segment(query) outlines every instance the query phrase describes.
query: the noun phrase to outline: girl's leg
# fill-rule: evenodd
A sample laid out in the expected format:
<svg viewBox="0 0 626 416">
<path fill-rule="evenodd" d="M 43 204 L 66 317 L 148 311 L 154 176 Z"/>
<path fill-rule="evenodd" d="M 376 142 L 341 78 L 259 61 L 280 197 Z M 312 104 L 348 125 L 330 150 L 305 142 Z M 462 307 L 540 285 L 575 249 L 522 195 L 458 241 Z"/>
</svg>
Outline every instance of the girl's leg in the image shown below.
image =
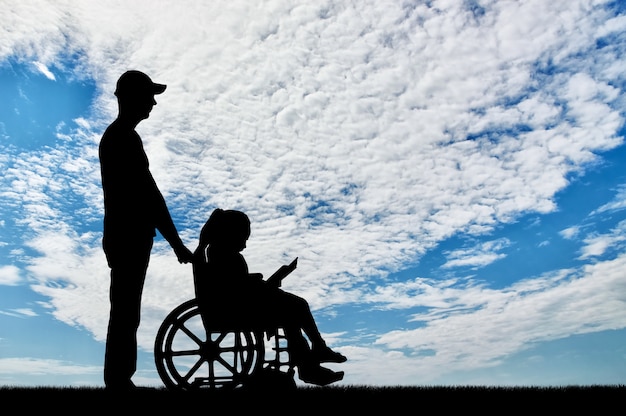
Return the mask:
<svg viewBox="0 0 626 416">
<path fill-rule="evenodd" d="M 320 333 L 317 325 L 311 312 L 308 302 L 304 299 L 290 293 L 281 291 L 282 295 L 279 303 L 286 313 L 285 317 L 288 321 L 289 328 L 301 328 L 309 339 L 311 343 L 312 360 L 318 362 L 333 362 L 340 363 L 346 361 L 346 357 L 337 352 L 332 351 L 326 344 Z M 297 330 L 291 330 L 293 338 L 298 338 L 302 337 L 299 329 Z M 299 348 L 300 339 L 297 345 Z"/>
</svg>

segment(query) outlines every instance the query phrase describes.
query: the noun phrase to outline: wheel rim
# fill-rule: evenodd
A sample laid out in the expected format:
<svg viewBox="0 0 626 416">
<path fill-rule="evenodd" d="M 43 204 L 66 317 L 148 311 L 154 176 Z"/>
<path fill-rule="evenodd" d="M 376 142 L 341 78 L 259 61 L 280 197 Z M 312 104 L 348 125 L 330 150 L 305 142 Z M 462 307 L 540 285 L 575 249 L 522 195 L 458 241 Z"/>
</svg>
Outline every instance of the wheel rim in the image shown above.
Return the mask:
<svg viewBox="0 0 626 416">
<path fill-rule="evenodd" d="M 254 332 L 234 330 L 205 330 L 196 300 L 190 300 L 174 309 L 166 318 L 159 329 L 155 343 L 155 359 L 158 372 L 167 388 L 188 390 L 202 388 L 220 389 L 235 388 L 242 385 L 247 377 L 260 366 L 262 366 L 264 353 L 263 338 Z"/>
</svg>

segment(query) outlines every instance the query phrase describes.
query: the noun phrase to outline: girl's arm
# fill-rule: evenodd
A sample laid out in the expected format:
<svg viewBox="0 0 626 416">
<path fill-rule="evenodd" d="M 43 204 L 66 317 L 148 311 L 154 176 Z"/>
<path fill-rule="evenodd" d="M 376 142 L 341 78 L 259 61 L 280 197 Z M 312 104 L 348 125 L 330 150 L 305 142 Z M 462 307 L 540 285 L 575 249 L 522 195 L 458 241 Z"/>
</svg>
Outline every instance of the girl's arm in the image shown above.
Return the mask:
<svg viewBox="0 0 626 416">
<path fill-rule="evenodd" d="M 263 275 L 260 273 L 249 273 L 248 276 L 257 280 L 261 280 L 263 279 Z"/>
</svg>

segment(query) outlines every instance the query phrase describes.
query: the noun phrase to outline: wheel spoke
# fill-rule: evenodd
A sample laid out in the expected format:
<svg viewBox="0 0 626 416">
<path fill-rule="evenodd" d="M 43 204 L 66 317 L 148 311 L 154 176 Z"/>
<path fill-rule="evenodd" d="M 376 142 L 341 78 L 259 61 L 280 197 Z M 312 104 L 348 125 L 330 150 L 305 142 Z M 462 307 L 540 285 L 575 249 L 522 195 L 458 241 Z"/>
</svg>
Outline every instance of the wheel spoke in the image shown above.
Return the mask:
<svg viewBox="0 0 626 416">
<path fill-rule="evenodd" d="M 180 324 L 180 328 L 186 335 L 198 345 L 201 345 L 203 341 L 190 329 L 186 326 L 184 322 Z"/>
<path fill-rule="evenodd" d="M 189 370 L 185 376 L 184 379 L 188 382 L 192 375 L 194 375 L 202 365 L 205 360 L 201 358 L 196 361 L 196 362 Z"/>
<path fill-rule="evenodd" d="M 263 334 L 238 330 L 212 329 L 205 329 L 196 300 L 183 303 L 168 315 L 159 329 L 155 343 L 155 359 L 159 375 L 168 388 L 185 390 L 206 387 L 213 389 L 234 388 L 241 385 L 243 378 L 262 366 L 264 353 Z M 206 335 L 206 341 L 202 339 Z"/>
<path fill-rule="evenodd" d="M 190 349 L 188 350 L 176 350 L 178 351 L 170 350 L 169 352 L 172 356 L 176 357 L 180 357 L 196 355 L 200 354 L 200 349 Z"/>
</svg>

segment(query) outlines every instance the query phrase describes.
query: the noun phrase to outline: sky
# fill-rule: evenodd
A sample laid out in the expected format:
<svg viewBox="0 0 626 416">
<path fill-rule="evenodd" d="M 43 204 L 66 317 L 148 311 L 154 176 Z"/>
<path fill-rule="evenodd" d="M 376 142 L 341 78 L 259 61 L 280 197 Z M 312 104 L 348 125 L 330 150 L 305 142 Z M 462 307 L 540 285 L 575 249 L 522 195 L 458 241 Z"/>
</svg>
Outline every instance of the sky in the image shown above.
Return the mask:
<svg viewBox="0 0 626 416">
<path fill-rule="evenodd" d="M 149 117 L 138 126 L 154 174 L 185 245 L 194 250 L 203 224 L 215 207 L 247 212 L 253 228 L 244 254 L 252 271 L 267 275 L 298 256 L 298 267 L 284 282 L 282 288 L 306 298 L 328 344 L 348 357 L 348 362 L 328 366 L 346 373 L 339 385 L 401 386 L 468 385 L 515 386 L 626 385 L 626 174 L 625 170 L 626 3 L 606 0 L 420 0 L 114 1 L 0 1 L 3 14 L 0 43 L 0 385 L 47 386 L 101 386 L 108 310 L 109 270 L 101 247 L 103 204 L 97 151 L 102 132 L 116 116 L 115 81 L 127 69 L 139 69 L 167 87 Z M 179 263 L 162 236 L 156 235 L 143 295 L 136 385 L 162 386 L 153 357 L 155 334 L 170 310 L 194 296 L 191 265 Z"/>
</svg>

